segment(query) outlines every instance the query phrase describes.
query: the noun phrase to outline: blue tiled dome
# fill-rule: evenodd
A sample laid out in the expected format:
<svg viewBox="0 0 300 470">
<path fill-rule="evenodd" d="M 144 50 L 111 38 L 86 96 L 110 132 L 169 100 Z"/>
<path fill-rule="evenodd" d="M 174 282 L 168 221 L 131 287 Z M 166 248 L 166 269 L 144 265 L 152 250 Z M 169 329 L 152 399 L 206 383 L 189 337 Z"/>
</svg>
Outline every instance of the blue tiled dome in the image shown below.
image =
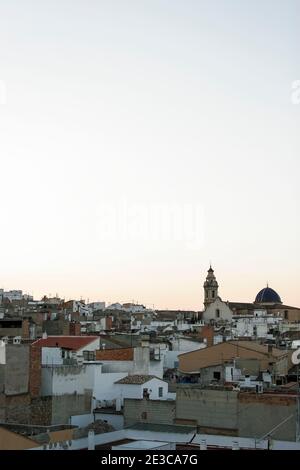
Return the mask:
<svg viewBox="0 0 300 470">
<path fill-rule="evenodd" d="M 277 292 L 270 288 L 271 287 L 267 287 L 263 289 L 257 294 L 255 301 L 255 303 L 282 303 L 281 299 Z"/>
</svg>

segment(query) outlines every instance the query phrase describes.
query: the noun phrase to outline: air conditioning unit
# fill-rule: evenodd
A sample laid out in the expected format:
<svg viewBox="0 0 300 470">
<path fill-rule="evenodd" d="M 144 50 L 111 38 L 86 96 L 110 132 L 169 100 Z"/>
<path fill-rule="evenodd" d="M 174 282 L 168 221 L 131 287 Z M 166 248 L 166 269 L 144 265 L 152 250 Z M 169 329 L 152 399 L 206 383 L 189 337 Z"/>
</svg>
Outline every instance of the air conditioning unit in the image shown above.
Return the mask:
<svg viewBox="0 0 300 470">
<path fill-rule="evenodd" d="M 13 344 L 21 344 L 21 336 L 17 336 L 13 338 Z"/>
</svg>

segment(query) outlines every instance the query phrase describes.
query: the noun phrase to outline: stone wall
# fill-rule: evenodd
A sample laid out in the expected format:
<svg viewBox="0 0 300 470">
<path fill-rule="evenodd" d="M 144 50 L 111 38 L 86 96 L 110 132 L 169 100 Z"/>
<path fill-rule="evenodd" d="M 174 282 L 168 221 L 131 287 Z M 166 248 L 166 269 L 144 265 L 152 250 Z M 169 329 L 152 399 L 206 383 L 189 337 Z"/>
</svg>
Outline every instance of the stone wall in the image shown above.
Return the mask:
<svg viewBox="0 0 300 470">
<path fill-rule="evenodd" d="M 2 404 L 4 407 L 4 421 L 10 423 L 21 423 L 30 424 L 30 398 L 29 394 L 22 394 L 24 395 L 7 396 L 3 396 Z"/>
<path fill-rule="evenodd" d="M 28 392 L 29 384 L 29 345 L 23 344 L 16 345 L 12 344 L 7 344 L 6 347 L 5 383 L 5 387 L 4 391 L 6 395 L 14 395 L 23 394 Z"/>
<path fill-rule="evenodd" d="M 52 420 L 51 424 L 70 424 L 70 417 L 73 415 L 78 415 L 91 413 L 92 391 L 87 390 L 85 394 L 81 395 L 77 394 L 68 394 L 57 396 L 52 396 Z"/>
<path fill-rule="evenodd" d="M 260 394 L 248 393 L 243 392 L 239 396 L 239 413 L 238 417 L 239 427 L 239 435 L 245 437 L 251 437 L 260 438 L 274 429 L 278 424 L 282 423 L 272 435 L 274 439 L 295 441 L 296 435 L 296 427 L 297 405 L 295 396 L 269 394 L 269 393 Z M 286 419 L 287 421 L 283 423 Z"/>
<path fill-rule="evenodd" d="M 175 406 L 175 401 L 163 400 L 131 399 L 124 399 L 124 427 L 137 423 L 149 423 L 172 424 L 174 423 L 176 404 Z"/>
<path fill-rule="evenodd" d="M 177 395 L 176 406 L 176 424 L 182 424 L 195 423 L 198 427 L 198 431 L 204 433 L 231 435 L 243 437 L 261 438 L 271 432 L 274 439 L 295 441 L 297 397 L 286 393 L 269 393 L 258 394 L 254 392 L 240 392 L 233 390 L 221 390 L 202 388 L 196 385 L 179 385 L 176 390 Z M 280 426 L 273 432 L 278 425 Z"/>
<path fill-rule="evenodd" d="M 70 324 L 68 320 L 59 319 L 57 320 L 47 320 L 43 321 L 43 331 L 47 333 L 48 336 L 67 335 L 71 334 L 70 333 Z"/>
<path fill-rule="evenodd" d="M 196 385 L 183 385 L 176 388 L 176 422 L 180 424 L 180 421 L 193 420 L 201 428 L 212 429 L 212 434 L 214 429 L 221 429 L 230 431 L 230 433 L 237 433 L 238 429 L 238 423 L 237 419 L 238 411 L 238 392 L 234 391 L 213 389 L 204 389 Z"/>
<path fill-rule="evenodd" d="M 52 397 L 39 397 L 37 398 L 33 398 L 31 402 L 31 424 L 42 426 L 52 425 Z"/>
</svg>

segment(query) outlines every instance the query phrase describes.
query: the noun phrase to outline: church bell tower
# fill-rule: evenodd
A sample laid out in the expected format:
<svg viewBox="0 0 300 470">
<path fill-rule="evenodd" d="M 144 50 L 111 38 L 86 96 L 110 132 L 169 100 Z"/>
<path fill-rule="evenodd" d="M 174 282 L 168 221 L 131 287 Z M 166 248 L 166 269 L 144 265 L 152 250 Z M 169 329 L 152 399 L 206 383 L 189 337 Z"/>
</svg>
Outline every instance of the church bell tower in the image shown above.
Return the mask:
<svg viewBox="0 0 300 470">
<path fill-rule="evenodd" d="M 214 271 L 210 265 L 206 279 L 204 283 L 204 305 L 206 309 L 214 300 L 215 300 L 218 295 L 218 283 L 214 274 Z"/>
</svg>

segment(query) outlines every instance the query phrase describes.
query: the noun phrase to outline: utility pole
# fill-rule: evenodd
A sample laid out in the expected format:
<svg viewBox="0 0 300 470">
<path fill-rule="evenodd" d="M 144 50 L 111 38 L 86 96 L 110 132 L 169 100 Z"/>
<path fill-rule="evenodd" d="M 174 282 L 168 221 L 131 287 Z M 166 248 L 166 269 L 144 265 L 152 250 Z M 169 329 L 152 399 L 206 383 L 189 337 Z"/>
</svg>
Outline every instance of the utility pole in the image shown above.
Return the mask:
<svg viewBox="0 0 300 470">
<path fill-rule="evenodd" d="M 297 366 L 297 406 L 296 425 L 296 442 L 299 442 L 300 440 L 300 391 L 299 372 L 299 363 Z"/>
</svg>

